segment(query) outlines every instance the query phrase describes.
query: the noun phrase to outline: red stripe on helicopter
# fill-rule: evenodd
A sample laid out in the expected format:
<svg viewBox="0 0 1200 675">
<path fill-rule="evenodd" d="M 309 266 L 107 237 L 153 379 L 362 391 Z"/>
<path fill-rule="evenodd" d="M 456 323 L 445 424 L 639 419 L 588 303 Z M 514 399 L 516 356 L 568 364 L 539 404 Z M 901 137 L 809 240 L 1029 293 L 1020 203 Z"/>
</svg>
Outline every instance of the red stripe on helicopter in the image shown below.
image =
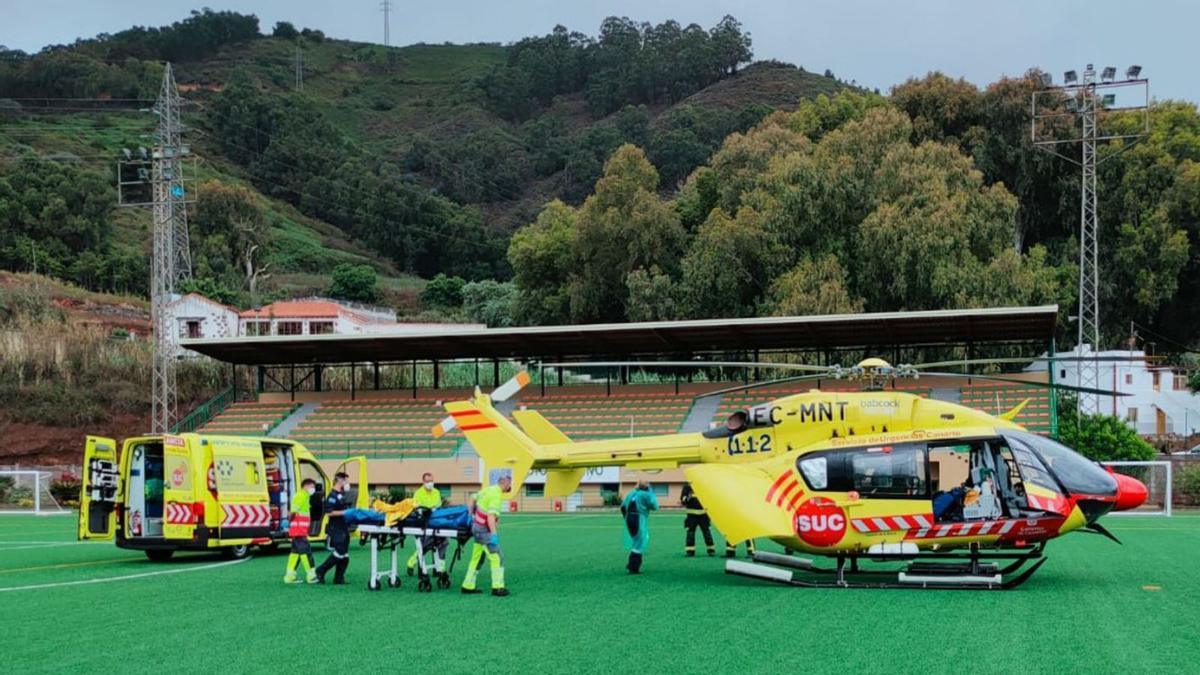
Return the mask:
<svg viewBox="0 0 1200 675">
<path fill-rule="evenodd" d="M 774 482 L 766 495 L 765 501 L 769 502 L 773 501 L 776 492 L 788 478 L 792 476 L 792 472 L 789 470 L 780 475 Z"/>
<path fill-rule="evenodd" d="M 799 500 L 803 497 L 804 493 L 803 489 L 799 489 L 792 497 L 787 506 L 787 511 L 792 512 L 795 506 Z"/>
<path fill-rule="evenodd" d="M 491 422 L 486 422 L 484 423 L 461 425 L 459 426 L 460 430 L 465 431 L 488 429 L 495 428 L 497 425 Z"/>
<path fill-rule="evenodd" d="M 798 487 L 798 481 L 793 477 L 785 486 L 782 492 L 781 491 L 775 501 L 776 506 L 782 507 L 784 502 L 792 491 Z"/>
<path fill-rule="evenodd" d="M 1049 498 L 1036 495 L 1031 493 L 1027 493 L 1027 501 L 1030 507 L 1041 510 L 1066 516 L 1070 515 L 1071 505 L 1067 499 L 1059 495 Z"/>
<path fill-rule="evenodd" d="M 851 520 L 854 528 L 861 533 L 907 530 L 912 530 L 929 527 L 934 521 L 932 514 L 909 514 L 898 516 L 886 516 L 856 519 Z"/>
<path fill-rule="evenodd" d="M 921 539 L 994 535 L 1004 535 L 1011 531 L 1018 522 L 1018 518 L 1003 520 L 979 521 L 963 523 L 954 523 L 938 524 L 920 528 L 907 534 L 905 539 Z"/>
<path fill-rule="evenodd" d="M 467 417 L 469 416 L 478 415 L 482 416 L 484 414 L 477 409 L 470 409 L 461 411 L 451 412 L 450 415 L 455 418 Z"/>
</svg>

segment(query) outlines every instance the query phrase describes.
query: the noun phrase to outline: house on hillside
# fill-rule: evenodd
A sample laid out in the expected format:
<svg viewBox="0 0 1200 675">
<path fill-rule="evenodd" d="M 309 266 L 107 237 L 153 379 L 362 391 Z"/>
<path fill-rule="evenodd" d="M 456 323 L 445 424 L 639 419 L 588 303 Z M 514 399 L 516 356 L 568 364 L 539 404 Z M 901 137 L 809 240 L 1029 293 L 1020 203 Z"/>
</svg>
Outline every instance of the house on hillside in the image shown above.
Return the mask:
<svg viewBox="0 0 1200 675">
<path fill-rule="evenodd" d="M 189 293 L 177 297 L 168 304 L 169 323 L 172 327 L 171 340 L 173 344 L 178 345 L 180 339 L 191 339 L 229 337 L 239 334 L 239 318 L 237 310 L 217 302 L 197 293 Z"/>
<path fill-rule="evenodd" d="M 1122 397 L 1099 396 L 1099 412 L 1122 418 L 1141 435 L 1159 437 L 1171 434 L 1187 437 L 1200 430 L 1200 396 L 1191 393 L 1187 386 L 1187 375 L 1184 371 L 1145 360 L 1146 352 L 1139 350 L 1113 350 L 1094 353 L 1085 346 L 1082 356 L 1117 357 L 1129 360 L 1098 362 L 1098 387 L 1130 394 Z M 1076 386 L 1079 382 L 1078 361 L 1055 362 L 1054 382 Z M 1027 367 L 1025 371 L 1045 371 L 1049 365 L 1045 362 L 1037 362 Z M 1057 356 L 1068 357 L 1079 356 L 1081 352 L 1077 349 L 1069 352 L 1059 352 Z"/>
</svg>

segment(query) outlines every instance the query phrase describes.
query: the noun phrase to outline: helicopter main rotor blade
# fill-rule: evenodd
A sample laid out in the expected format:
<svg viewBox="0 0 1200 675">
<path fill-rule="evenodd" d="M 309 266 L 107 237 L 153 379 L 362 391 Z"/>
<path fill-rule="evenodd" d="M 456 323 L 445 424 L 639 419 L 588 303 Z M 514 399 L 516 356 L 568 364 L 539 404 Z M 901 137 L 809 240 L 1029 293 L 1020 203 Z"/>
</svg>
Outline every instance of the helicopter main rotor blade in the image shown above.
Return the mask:
<svg viewBox="0 0 1200 675">
<path fill-rule="evenodd" d="M 809 372 L 830 373 L 840 369 L 836 366 L 816 366 L 800 364 L 761 362 L 717 361 L 592 361 L 588 362 L 565 362 L 545 363 L 539 364 L 543 367 L 580 368 L 595 367 L 684 368 L 709 368 L 718 367 L 741 368 L 773 368 Z"/>
<path fill-rule="evenodd" d="M 829 377 L 828 375 L 820 374 L 806 375 L 784 378 L 727 388 L 705 393 L 694 397 L 692 401 L 696 401 L 706 398 L 775 385 L 800 381 L 813 380 L 817 380 Z"/>
<path fill-rule="evenodd" d="M 1008 357 L 977 359 L 964 359 L 916 364 L 905 364 L 906 367 L 921 370 L 931 368 L 937 368 L 958 366 L 1012 363 L 1052 362 L 1139 362 L 1155 360 L 1161 360 L 1162 357 L 1147 356 L 1139 357 L 1106 356 L 1088 357 L 1067 356 L 1069 357 Z"/>
<path fill-rule="evenodd" d="M 1024 385 L 1038 388 L 1066 390 L 1106 396 L 1128 396 L 1131 394 L 1110 390 L 1106 390 L 1055 383 L 1040 382 L 988 375 L 982 375 L 958 373 L 934 372 L 924 372 L 920 375 L 947 377 L 960 379 L 965 378 L 1004 382 Z"/>
</svg>

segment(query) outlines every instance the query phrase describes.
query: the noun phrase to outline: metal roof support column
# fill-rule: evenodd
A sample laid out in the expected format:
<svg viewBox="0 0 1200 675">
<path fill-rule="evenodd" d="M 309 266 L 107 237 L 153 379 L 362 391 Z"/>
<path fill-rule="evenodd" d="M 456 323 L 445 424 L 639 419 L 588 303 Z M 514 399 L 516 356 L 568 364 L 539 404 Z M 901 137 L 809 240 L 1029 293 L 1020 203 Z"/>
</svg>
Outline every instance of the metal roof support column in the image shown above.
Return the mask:
<svg viewBox="0 0 1200 675">
<path fill-rule="evenodd" d="M 290 365 L 290 378 L 289 385 L 290 399 L 293 403 L 295 400 L 295 362 Z"/>
<path fill-rule="evenodd" d="M 474 383 L 477 388 L 480 384 L 480 375 L 479 360 L 477 357 L 474 362 Z"/>
<path fill-rule="evenodd" d="M 544 357 L 539 359 L 538 372 L 541 396 L 544 397 L 545 395 L 545 387 L 544 366 L 541 364 L 545 361 Z"/>
<path fill-rule="evenodd" d="M 380 366 L 378 362 L 374 362 L 373 366 L 374 384 L 374 390 L 377 391 L 380 389 Z"/>
<path fill-rule="evenodd" d="M 350 367 L 350 398 L 352 401 L 356 399 L 356 378 L 357 370 L 356 363 L 351 362 Z"/>
<path fill-rule="evenodd" d="M 493 358 L 493 388 L 498 387 L 500 383 L 500 364 L 498 358 Z"/>
<path fill-rule="evenodd" d="M 264 391 L 265 381 L 265 367 L 258 364 L 256 372 L 256 394 L 260 394 Z"/>
<path fill-rule="evenodd" d="M 323 389 L 323 365 L 318 364 L 314 366 L 313 376 L 314 380 L 314 390 L 320 393 Z"/>
<path fill-rule="evenodd" d="M 415 358 L 412 363 L 412 375 L 411 379 L 412 391 L 412 398 L 415 399 L 417 398 L 417 363 Z"/>
<path fill-rule="evenodd" d="M 232 401 L 236 403 L 237 399 L 238 390 L 237 383 L 237 365 L 231 362 L 231 373 Z"/>
<path fill-rule="evenodd" d="M 434 359 L 432 362 L 433 374 L 433 387 L 436 391 L 440 386 L 440 365 L 438 360 Z"/>
</svg>

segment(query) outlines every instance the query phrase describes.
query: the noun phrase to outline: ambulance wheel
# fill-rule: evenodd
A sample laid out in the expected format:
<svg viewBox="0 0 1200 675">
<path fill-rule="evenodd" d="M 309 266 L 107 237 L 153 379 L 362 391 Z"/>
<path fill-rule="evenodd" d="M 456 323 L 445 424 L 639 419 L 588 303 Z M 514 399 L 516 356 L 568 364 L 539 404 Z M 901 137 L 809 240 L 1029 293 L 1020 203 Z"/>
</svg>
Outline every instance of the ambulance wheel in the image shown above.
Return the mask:
<svg viewBox="0 0 1200 675">
<path fill-rule="evenodd" d="M 144 551 L 146 555 L 151 561 L 160 562 L 164 562 L 170 560 L 174 554 L 174 550 L 170 549 L 152 549 Z"/>
<path fill-rule="evenodd" d="M 400 578 L 393 578 L 389 577 L 387 583 L 390 588 L 398 588 L 402 586 Z"/>
<path fill-rule="evenodd" d="M 418 592 L 432 592 L 432 584 L 428 578 L 421 578 L 418 583 Z"/>
<path fill-rule="evenodd" d="M 245 544 L 241 545 L 231 546 L 222 549 L 222 555 L 228 559 L 239 560 L 249 557 L 250 553 L 250 546 Z"/>
<path fill-rule="evenodd" d="M 378 579 L 370 579 L 368 582 L 368 589 L 374 591 L 381 590 L 381 586 Z"/>
</svg>

